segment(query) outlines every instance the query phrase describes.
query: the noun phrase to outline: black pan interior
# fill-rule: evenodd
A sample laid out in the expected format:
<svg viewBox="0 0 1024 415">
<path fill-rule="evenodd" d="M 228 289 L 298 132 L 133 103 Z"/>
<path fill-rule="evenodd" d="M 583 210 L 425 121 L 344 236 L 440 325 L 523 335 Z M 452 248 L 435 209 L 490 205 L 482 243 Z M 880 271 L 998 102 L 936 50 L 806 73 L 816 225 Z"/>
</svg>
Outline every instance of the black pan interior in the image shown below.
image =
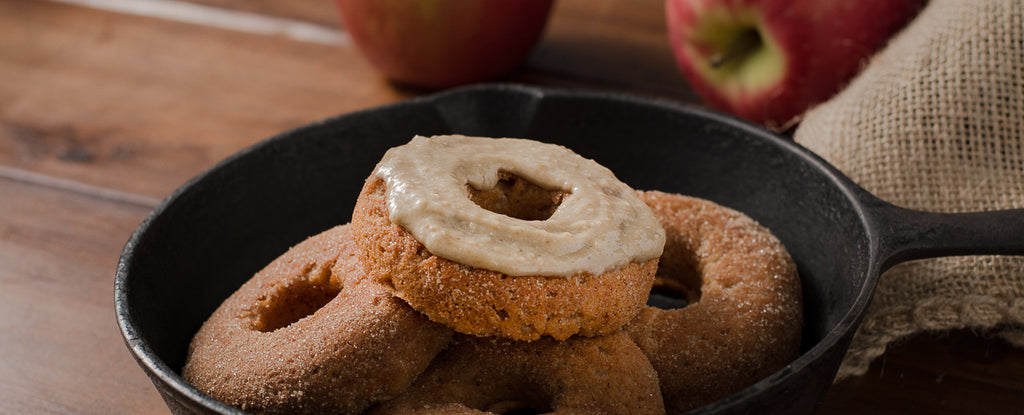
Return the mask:
<svg viewBox="0 0 1024 415">
<path fill-rule="evenodd" d="M 176 191 L 143 223 L 127 245 L 118 270 L 117 294 L 118 316 L 128 344 L 163 394 L 182 395 L 174 399 L 203 399 L 175 376 L 183 364 L 189 339 L 216 306 L 256 271 L 297 241 L 337 224 L 348 222 L 359 188 L 386 149 L 406 142 L 415 134 L 461 133 L 470 135 L 523 137 L 561 144 L 612 169 L 623 181 L 637 189 L 654 189 L 703 197 L 745 212 L 773 230 L 794 256 L 805 288 L 804 358 L 782 372 L 720 405 L 718 409 L 755 409 L 763 394 L 800 401 L 786 406 L 807 407 L 827 387 L 857 316 L 848 313 L 870 288 L 869 242 L 849 183 L 821 161 L 786 140 L 726 116 L 673 103 L 613 95 L 552 90 L 503 85 L 465 89 L 338 117 L 282 134 L 227 159 Z M 818 344 L 827 337 L 841 347 L 834 350 Z M 785 383 L 793 376 L 804 377 L 799 383 Z"/>
</svg>

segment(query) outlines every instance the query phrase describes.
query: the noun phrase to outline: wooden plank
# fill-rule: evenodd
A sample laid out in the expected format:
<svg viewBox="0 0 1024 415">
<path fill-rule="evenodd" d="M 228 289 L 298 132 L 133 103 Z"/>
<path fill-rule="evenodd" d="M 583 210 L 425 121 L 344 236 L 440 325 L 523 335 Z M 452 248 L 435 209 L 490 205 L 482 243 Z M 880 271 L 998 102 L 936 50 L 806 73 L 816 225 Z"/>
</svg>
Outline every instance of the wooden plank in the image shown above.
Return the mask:
<svg viewBox="0 0 1024 415">
<path fill-rule="evenodd" d="M 874 363 L 867 374 L 840 382 L 831 389 L 821 409 L 820 414 L 896 414 L 917 413 L 940 414 L 1004 414 L 1017 412 L 1024 407 L 1024 349 L 1014 348 L 1003 340 L 985 334 L 964 330 L 933 334 L 921 334 L 891 347 L 887 353 Z"/>
<path fill-rule="evenodd" d="M 951 376 L 982 384 L 1020 391 L 1016 396 L 1018 405 L 1024 408 L 1024 349 L 1015 348 L 1003 339 L 985 331 L 958 330 L 938 333 L 923 333 L 897 345 L 888 353 L 887 361 L 895 360 L 904 365 L 923 370 L 934 370 L 935 362 L 942 362 L 941 372 L 936 372 L 936 383 L 941 384 Z M 880 374 L 886 369 L 883 365 L 879 370 Z"/>
<path fill-rule="evenodd" d="M 155 389 L 130 355 L 120 336 L 113 313 L 113 290 L 114 270 L 121 248 L 139 222 L 150 211 L 149 207 L 114 202 L 0 178 L 0 261 L 0 361 L 0 413 L 67 413 L 90 414 L 135 413 L 167 413 Z"/>
<path fill-rule="evenodd" d="M 341 26 L 339 16 L 332 0 L 295 0 L 287 1 L 265 0 L 187 0 L 190 2 L 222 8 L 242 11 L 264 15 L 300 20 L 331 27 Z"/>
<path fill-rule="evenodd" d="M 0 127 L 0 164 L 153 197 L 162 197 L 191 177 L 245 146 L 291 128 L 333 115 L 405 98 L 410 94 L 390 87 L 349 47 L 300 42 L 46 2 L 17 0 L 0 3 L 0 57 Z"/>
</svg>

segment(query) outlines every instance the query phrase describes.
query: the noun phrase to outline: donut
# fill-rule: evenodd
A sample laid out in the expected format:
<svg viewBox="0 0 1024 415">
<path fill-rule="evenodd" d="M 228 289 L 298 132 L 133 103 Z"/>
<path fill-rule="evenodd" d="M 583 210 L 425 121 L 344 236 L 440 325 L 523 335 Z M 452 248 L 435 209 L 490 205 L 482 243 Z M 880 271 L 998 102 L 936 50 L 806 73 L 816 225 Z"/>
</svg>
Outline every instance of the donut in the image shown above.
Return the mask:
<svg viewBox="0 0 1024 415">
<path fill-rule="evenodd" d="M 452 343 L 404 393 L 371 409 L 370 415 L 517 413 L 663 414 L 664 410 L 656 373 L 640 349 L 621 331 L 598 337 L 574 337 L 561 342 L 547 337 L 530 343 L 497 337 L 479 337 L 456 334 Z"/>
<path fill-rule="evenodd" d="M 217 308 L 194 336 L 182 372 L 183 378 L 198 389 L 219 400 L 247 411 L 266 413 L 360 413 L 373 404 L 400 394 L 450 341 L 452 330 L 431 322 L 391 294 L 385 287 L 365 277 L 360 267 L 348 225 L 341 225 L 307 239 L 289 250 L 256 274 Z"/>
<path fill-rule="evenodd" d="M 651 191 L 640 193 L 640 198 L 649 205 L 666 230 L 666 243 L 657 272 L 658 286 L 683 296 L 688 304 L 681 308 L 669 309 L 646 307 L 624 328 L 643 351 L 659 375 L 666 408 L 671 413 L 681 412 L 719 400 L 752 384 L 791 362 L 799 353 L 802 324 L 802 297 L 800 281 L 793 261 L 778 239 L 748 216 L 706 200 L 686 196 Z"/>
<path fill-rule="evenodd" d="M 350 222 L 368 275 L 386 286 L 415 309 L 458 332 L 482 336 L 497 336 L 520 340 L 534 340 L 546 335 L 562 341 L 572 335 L 597 336 L 618 330 L 643 308 L 664 242 L 664 232 L 657 219 L 631 188 L 619 181 L 610 170 L 563 147 L 524 139 L 448 136 L 416 137 L 408 144 L 390 149 L 364 184 Z"/>
</svg>

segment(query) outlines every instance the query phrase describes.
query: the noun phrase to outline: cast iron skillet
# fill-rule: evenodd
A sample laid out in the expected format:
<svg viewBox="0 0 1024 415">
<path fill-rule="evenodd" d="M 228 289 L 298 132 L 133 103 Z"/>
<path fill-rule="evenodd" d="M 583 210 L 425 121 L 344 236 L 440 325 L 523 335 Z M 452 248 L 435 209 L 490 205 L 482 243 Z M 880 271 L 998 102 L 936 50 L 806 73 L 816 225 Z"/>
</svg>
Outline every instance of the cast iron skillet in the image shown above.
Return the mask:
<svg viewBox="0 0 1024 415">
<path fill-rule="evenodd" d="M 116 317 L 128 347 L 174 413 L 239 413 L 187 384 L 179 375 L 191 337 L 217 305 L 260 268 L 295 243 L 332 226 L 348 222 L 361 185 L 386 149 L 406 142 L 414 135 L 457 133 L 470 135 L 523 137 L 561 144 L 610 168 L 622 180 L 636 189 L 656 189 L 706 198 L 745 212 L 774 231 L 795 258 L 804 287 L 806 321 L 802 355 L 788 366 L 752 386 L 695 412 L 700 413 L 811 413 L 831 383 L 839 363 L 867 305 L 879 273 L 897 262 L 918 258 L 959 254 L 1024 254 L 1024 210 L 962 214 L 939 214 L 910 211 L 880 201 L 804 148 L 755 126 L 699 108 L 629 96 L 506 85 L 484 85 L 470 87 L 333 118 L 278 135 L 228 158 L 175 191 L 144 220 L 126 244 L 117 269 L 115 288 Z"/>
</svg>

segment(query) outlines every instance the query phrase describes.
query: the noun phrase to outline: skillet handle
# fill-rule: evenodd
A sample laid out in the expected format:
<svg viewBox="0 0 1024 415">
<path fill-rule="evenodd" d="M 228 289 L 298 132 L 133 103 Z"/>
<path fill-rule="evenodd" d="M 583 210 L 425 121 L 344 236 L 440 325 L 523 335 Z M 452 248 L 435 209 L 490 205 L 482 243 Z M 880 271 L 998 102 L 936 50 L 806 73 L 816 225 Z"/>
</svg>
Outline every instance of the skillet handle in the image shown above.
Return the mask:
<svg viewBox="0 0 1024 415">
<path fill-rule="evenodd" d="M 886 269 L 898 263 L 916 259 L 965 255 L 1024 255 L 1024 209 L 961 213 L 940 213 L 911 210 L 879 201 L 873 208 L 872 228 L 878 233 L 874 238 L 880 243 L 879 252 L 883 259 L 882 268 Z"/>
</svg>

